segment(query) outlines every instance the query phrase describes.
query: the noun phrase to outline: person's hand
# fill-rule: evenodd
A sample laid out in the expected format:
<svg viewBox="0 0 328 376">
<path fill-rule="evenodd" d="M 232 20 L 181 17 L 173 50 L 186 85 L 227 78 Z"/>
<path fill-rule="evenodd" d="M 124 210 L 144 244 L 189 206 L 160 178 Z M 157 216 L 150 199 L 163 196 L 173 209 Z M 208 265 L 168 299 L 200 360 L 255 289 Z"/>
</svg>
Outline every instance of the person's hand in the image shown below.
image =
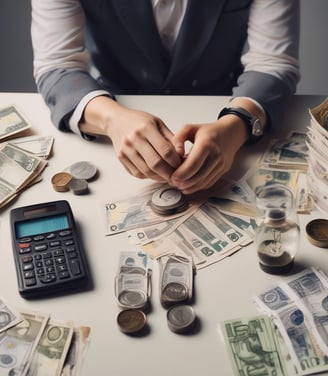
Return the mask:
<svg viewBox="0 0 328 376">
<path fill-rule="evenodd" d="M 159 181 L 168 181 L 174 170 L 181 164 L 182 158 L 176 151 L 171 142 L 173 134 L 164 123 L 162 120 L 146 112 L 129 109 L 106 97 L 97 97 L 87 105 L 84 116 L 84 123 L 80 125 L 80 130 L 91 133 L 102 134 L 109 136 L 112 141 L 115 151 L 119 159 L 128 172 L 134 176 L 140 178 L 149 178 Z"/>
<path fill-rule="evenodd" d="M 247 133 L 246 128 L 242 121 L 235 116 L 227 115 L 212 123 L 204 124 L 189 124 L 184 126 L 177 132 L 172 141 L 180 155 L 184 155 L 185 151 L 185 143 L 187 140 L 192 142 L 192 146 L 190 151 L 185 157 L 183 162 L 171 176 L 170 183 L 184 193 L 189 194 L 202 190 L 208 189 L 216 183 L 222 175 L 226 173 L 231 167 L 236 153 L 247 139 Z"/>
</svg>

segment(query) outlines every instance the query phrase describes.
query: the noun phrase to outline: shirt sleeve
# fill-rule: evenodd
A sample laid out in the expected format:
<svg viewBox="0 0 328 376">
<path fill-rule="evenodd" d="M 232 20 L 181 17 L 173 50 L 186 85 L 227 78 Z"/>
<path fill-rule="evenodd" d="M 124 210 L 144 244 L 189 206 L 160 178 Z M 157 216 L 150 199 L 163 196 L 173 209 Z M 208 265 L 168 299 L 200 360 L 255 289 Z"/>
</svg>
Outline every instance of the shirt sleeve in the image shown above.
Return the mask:
<svg viewBox="0 0 328 376">
<path fill-rule="evenodd" d="M 300 77 L 298 57 L 299 41 L 299 0 L 254 0 L 251 6 L 249 18 L 248 31 L 248 37 L 246 50 L 241 59 L 244 66 L 244 71 L 238 79 L 238 85 L 233 90 L 233 97 L 246 96 L 253 98 L 265 109 L 270 120 L 273 125 L 279 122 L 279 115 L 281 112 L 281 106 L 285 99 L 296 91 L 296 87 Z"/>
<path fill-rule="evenodd" d="M 95 92 L 95 95 L 99 95 L 99 90 L 105 90 L 90 73 L 90 57 L 85 45 L 85 19 L 83 10 L 79 1 L 73 0 L 32 0 L 32 17 L 31 30 L 34 58 L 34 76 L 39 91 L 50 109 L 53 123 L 61 130 L 69 130 L 71 117 L 74 111 L 83 98 L 90 96 L 90 92 Z M 72 124 L 73 130 L 77 131 L 74 124 L 77 114 L 76 112 Z"/>
</svg>

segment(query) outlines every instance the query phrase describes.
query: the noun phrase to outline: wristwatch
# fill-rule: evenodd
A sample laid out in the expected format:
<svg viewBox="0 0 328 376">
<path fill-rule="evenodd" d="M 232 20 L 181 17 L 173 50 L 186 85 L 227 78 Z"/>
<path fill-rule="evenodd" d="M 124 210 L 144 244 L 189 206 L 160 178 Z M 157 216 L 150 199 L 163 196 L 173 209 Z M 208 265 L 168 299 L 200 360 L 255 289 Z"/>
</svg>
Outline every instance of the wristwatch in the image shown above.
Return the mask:
<svg viewBox="0 0 328 376">
<path fill-rule="evenodd" d="M 235 115 L 242 119 L 247 127 L 249 138 L 245 144 L 250 144 L 255 142 L 259 140 L 263 136 L 264 132 L 264 126 L 261 122 L 259 118 L 246 110 L 242 108 L 238 107 L 224 107 L 218 115 L 218 119 L 226 115 L 231 114 Z"/>
</svg>

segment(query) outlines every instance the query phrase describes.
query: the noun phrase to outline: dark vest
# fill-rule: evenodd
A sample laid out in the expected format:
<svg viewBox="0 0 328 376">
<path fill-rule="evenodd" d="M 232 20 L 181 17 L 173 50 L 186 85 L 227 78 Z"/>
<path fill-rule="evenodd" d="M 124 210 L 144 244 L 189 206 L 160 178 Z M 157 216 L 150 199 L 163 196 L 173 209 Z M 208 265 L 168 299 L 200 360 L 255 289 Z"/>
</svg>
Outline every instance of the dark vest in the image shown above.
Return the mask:
<svg viewBox="0 0 328 376">
<path fill-rule="evenodd" d="M 100 72 L 103 80 L 111 91 L 116 94 L 185 94 L 230 95 L 232 87 L 236 84 L 236 79 L 242 70 L 240 57 L 246 41 L 249 10 L 252 0 L 189 0 L 184 18 L 172 56 L 163 47 L 155 22 L 150 0 L 80 0 L 87 17 L 90 46 L 93 62 Z"/>
</svg>

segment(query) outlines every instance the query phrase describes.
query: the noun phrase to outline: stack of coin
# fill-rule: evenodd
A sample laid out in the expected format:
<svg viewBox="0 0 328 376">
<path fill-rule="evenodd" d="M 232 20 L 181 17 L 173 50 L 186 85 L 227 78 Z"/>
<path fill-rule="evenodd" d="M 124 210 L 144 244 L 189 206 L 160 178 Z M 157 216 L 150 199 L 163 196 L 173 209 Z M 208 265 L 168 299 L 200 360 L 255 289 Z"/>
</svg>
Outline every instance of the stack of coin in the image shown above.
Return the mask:
<svg viewBox="0 0 328 376">
<path fill-rule="evenodd" d="M 318 247 L 327 248 L 328 246 L 328 220 L 324 219 L 317 219 L 310 221 L 306 226 L 306 231 L 308 239 L 312 244 Z"/>
<path fill-rule="evenodd" d="M 54 189 L 59 192 L 64 192 L 70 190 L 76 195 L 81 195 L 85 194 L 89 192 L 88 181 L 94 179 L 98 172 L 97 167 L 91 163 L 86 161 L 80 161 L 82 162 L 77 162 L 69 166 L 62 172 L 56 173 L 52 178 L 52 184 Z"/>
<path fill-rule="evenodd" d="M 88 181 L 92 180 L 96 175 L 98 171 L 97 172 L 97 167 L 91 163 L 87 161 L 81 161 L 73 164 L 69 166 L 64 170 L 68 172 L 76 179 L 80 179 Z"/>
<path fill-rule="evenodd" d="M 175 305 L 170 308 L 167 313 L 167 323 L 169 328 L 172 332 L 180 334 L 190 332 L 193 328 L 195 323 L 196 317 L 193 309 L 190 305 L 186 305 L 182 304 L 183 305 Z"/>
<path fill-rule="evenodd" d="M 142 331 L 146 325 L 146 316 L 144 312 L 140 310 L 134 309 L 127 309 L 122 311 L 118 314 L 117 321 L 119 327 L 122 332 L 128 334 L 134 334 Z"/>
<path fill-rule="evenodd" d="M 61 172 L 57 173 L 53 176 L 51 181 L 52 183 L 52 185 L 55 191 L 60 192 L 64 192 L 69 190 L 69 185 L 72 180 L 72 175 L 66 172 Z"/>
<path fill-rule="evenodd" d="M 152 209 L 156 214 L 163 215 L 170 215 L 179 212 L 183 211 L 188 208 L 188 203 L 183 193 L 176 189 L 171 187 L 164 187 L 166 188 L 161 188 L 157 190 L 153 193 L 150 205 Z"/>
</svg>

